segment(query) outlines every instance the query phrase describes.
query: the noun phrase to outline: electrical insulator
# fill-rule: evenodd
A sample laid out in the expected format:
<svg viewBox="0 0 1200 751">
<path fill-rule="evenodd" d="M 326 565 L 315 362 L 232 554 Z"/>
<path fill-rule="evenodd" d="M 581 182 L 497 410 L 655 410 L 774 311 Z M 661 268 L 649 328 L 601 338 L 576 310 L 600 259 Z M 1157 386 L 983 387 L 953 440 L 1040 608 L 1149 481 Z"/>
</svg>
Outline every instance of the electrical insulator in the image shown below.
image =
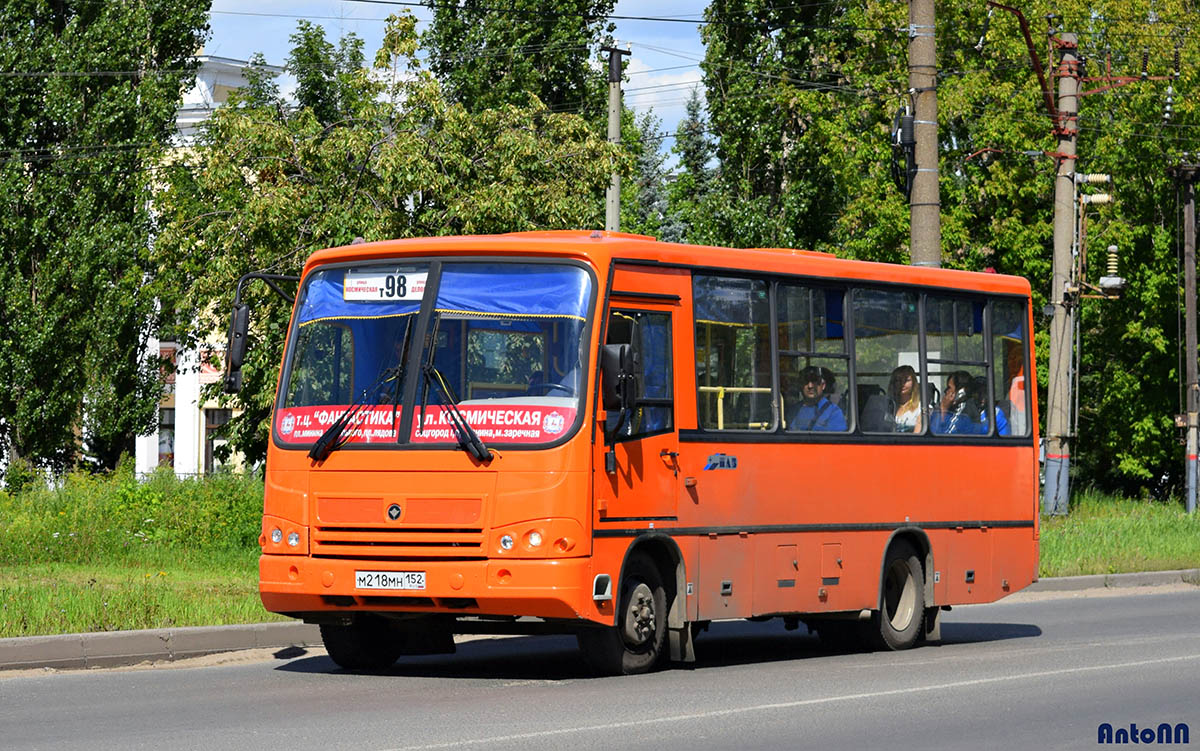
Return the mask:
<svg viewBox="0 0 1200 751">
<path fill-rule="evenodd" d="M 1075 179 L 1077 184 L 1092 184 L 1111 183 L 1112 179 L 1111 175 L 1102 173 L 1077 173 Z"/>
<path fill-rule="evenodd" d="M 1080 196 L 1081 203 L 1095 205 L 1112 203 L 1113 199 L 1113 196 L 1109 194 L 1088 194 Z"/>
<path fill-rule="evenodd" d="M 1118 275 L 1117 245 L 1110 245 L 1107 249 L 1107 255 L 1106 274 L 1099 279 L 1099 288 L 1104 295 L 1111 297 L 1119 296 L 1127 284 L 1126 280 Z"/>
<path fill-rule="evenodd" d="M 1149 53 L 1148 48 L 1144 48 L 1142 54 L 1142 62 L 1141 79 L 1148 79 L 1148 59 Z"/>
</svg>

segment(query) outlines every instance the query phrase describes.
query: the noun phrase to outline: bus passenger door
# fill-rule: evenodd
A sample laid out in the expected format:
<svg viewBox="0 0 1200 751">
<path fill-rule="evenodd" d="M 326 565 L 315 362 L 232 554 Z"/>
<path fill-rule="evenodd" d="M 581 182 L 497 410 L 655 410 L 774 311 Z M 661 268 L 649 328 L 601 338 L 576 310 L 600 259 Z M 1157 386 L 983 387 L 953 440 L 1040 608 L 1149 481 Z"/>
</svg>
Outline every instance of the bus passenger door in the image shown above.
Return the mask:
<svg viewBox="0 0 1200 751">
<path fill-rule="evenodd" d="M 682 307 L 691 300 L 690 276 L 684 270 L 617 267 L 606 322 L 606 345 L 627 345 L 636 354 L 640 374 L 632 409 L 608 408 L 596 442 L 595 489 L 600 521 L 674 521 L 677 496 L 681 485 L 677 420 L 674 401 L 676 348 L 682 344 L 686 353 L 691 333 L 683 329 Z"/>
</svg>

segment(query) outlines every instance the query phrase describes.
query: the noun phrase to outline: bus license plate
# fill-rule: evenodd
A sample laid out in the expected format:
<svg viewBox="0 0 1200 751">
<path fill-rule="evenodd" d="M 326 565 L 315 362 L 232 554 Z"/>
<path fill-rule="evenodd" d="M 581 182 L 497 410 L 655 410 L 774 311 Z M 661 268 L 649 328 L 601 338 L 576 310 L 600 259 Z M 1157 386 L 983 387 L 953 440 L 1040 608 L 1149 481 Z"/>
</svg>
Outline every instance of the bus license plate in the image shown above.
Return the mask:
<svg viewBox="0 0 1200 751">
<path fill-rule="evenodd" d="M 422 571 L 356 571 L 355 589 L 388 590 L 421 590 L 425 589 L 426 572 Z"/>
</svg>

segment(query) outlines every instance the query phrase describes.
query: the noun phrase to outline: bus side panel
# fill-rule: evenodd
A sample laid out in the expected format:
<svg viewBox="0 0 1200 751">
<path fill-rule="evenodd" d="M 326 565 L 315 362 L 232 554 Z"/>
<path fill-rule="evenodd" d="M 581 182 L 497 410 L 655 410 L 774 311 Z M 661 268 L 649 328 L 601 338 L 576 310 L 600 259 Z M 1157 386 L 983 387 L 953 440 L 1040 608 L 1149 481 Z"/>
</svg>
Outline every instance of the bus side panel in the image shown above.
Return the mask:
<svg viewBox="0 0 1200 751">
<path fill-rule="evenodd" d="M 930 541 L 937 580 L 933 591 L 937 604 L 993 601 L 1028 584 L 1036 572 L 1036 543 L 1031 532 L 1030 502 L 1033 452 L 1029 446 L 909 445 L 684 442 L 681 447 L 681 475 L 696 479 L 687 503 L 680 503 L 678 525 L 699 538 L 696 583 L 700 618 L 740 617 L 777 612 L 825 612 L 877 607 L 881 566 L 892 532 L 905 527 L 921 531 Z M 738 581 L 753 578 L 753 597 L 744 597 Z"/>
</svg>

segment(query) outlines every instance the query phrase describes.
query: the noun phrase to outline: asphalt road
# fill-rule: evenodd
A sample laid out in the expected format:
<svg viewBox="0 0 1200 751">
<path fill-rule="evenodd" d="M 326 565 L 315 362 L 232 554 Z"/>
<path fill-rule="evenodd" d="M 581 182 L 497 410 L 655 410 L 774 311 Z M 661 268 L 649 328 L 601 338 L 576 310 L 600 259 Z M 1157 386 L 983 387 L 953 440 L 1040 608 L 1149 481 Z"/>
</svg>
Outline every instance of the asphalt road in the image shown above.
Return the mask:
<svg viewBox="0 0 1200 751">
<path fill-rule="evenodd" d="M 1200 734 L 1200 588 L 1181 585 L 1115 594 L 1018 595 L 996 604 L 958 608 L 944 615 L 943 644 L 900 653 L 839 654 L 826 651 L 802 630 L 788 634 L 776 623 L 718 623 L 698 640 L 696 665 L 633 678 L 589 678 L 570 638 L 548 637 L 479 640 L 460 645 L 457 655 L 408 658 L 384 675 L 343 674 L 320 650 L 242 655 L 202 667 L 76 671 L 0 676 L 0 748 L 177 749 L 264 748 L 308 749 L 557 748 L 583 749 L 882 748 L 888 749 L 1091 748 L 1101 722 L 1120 727 L 1184 723 Z"/>
</svg>

